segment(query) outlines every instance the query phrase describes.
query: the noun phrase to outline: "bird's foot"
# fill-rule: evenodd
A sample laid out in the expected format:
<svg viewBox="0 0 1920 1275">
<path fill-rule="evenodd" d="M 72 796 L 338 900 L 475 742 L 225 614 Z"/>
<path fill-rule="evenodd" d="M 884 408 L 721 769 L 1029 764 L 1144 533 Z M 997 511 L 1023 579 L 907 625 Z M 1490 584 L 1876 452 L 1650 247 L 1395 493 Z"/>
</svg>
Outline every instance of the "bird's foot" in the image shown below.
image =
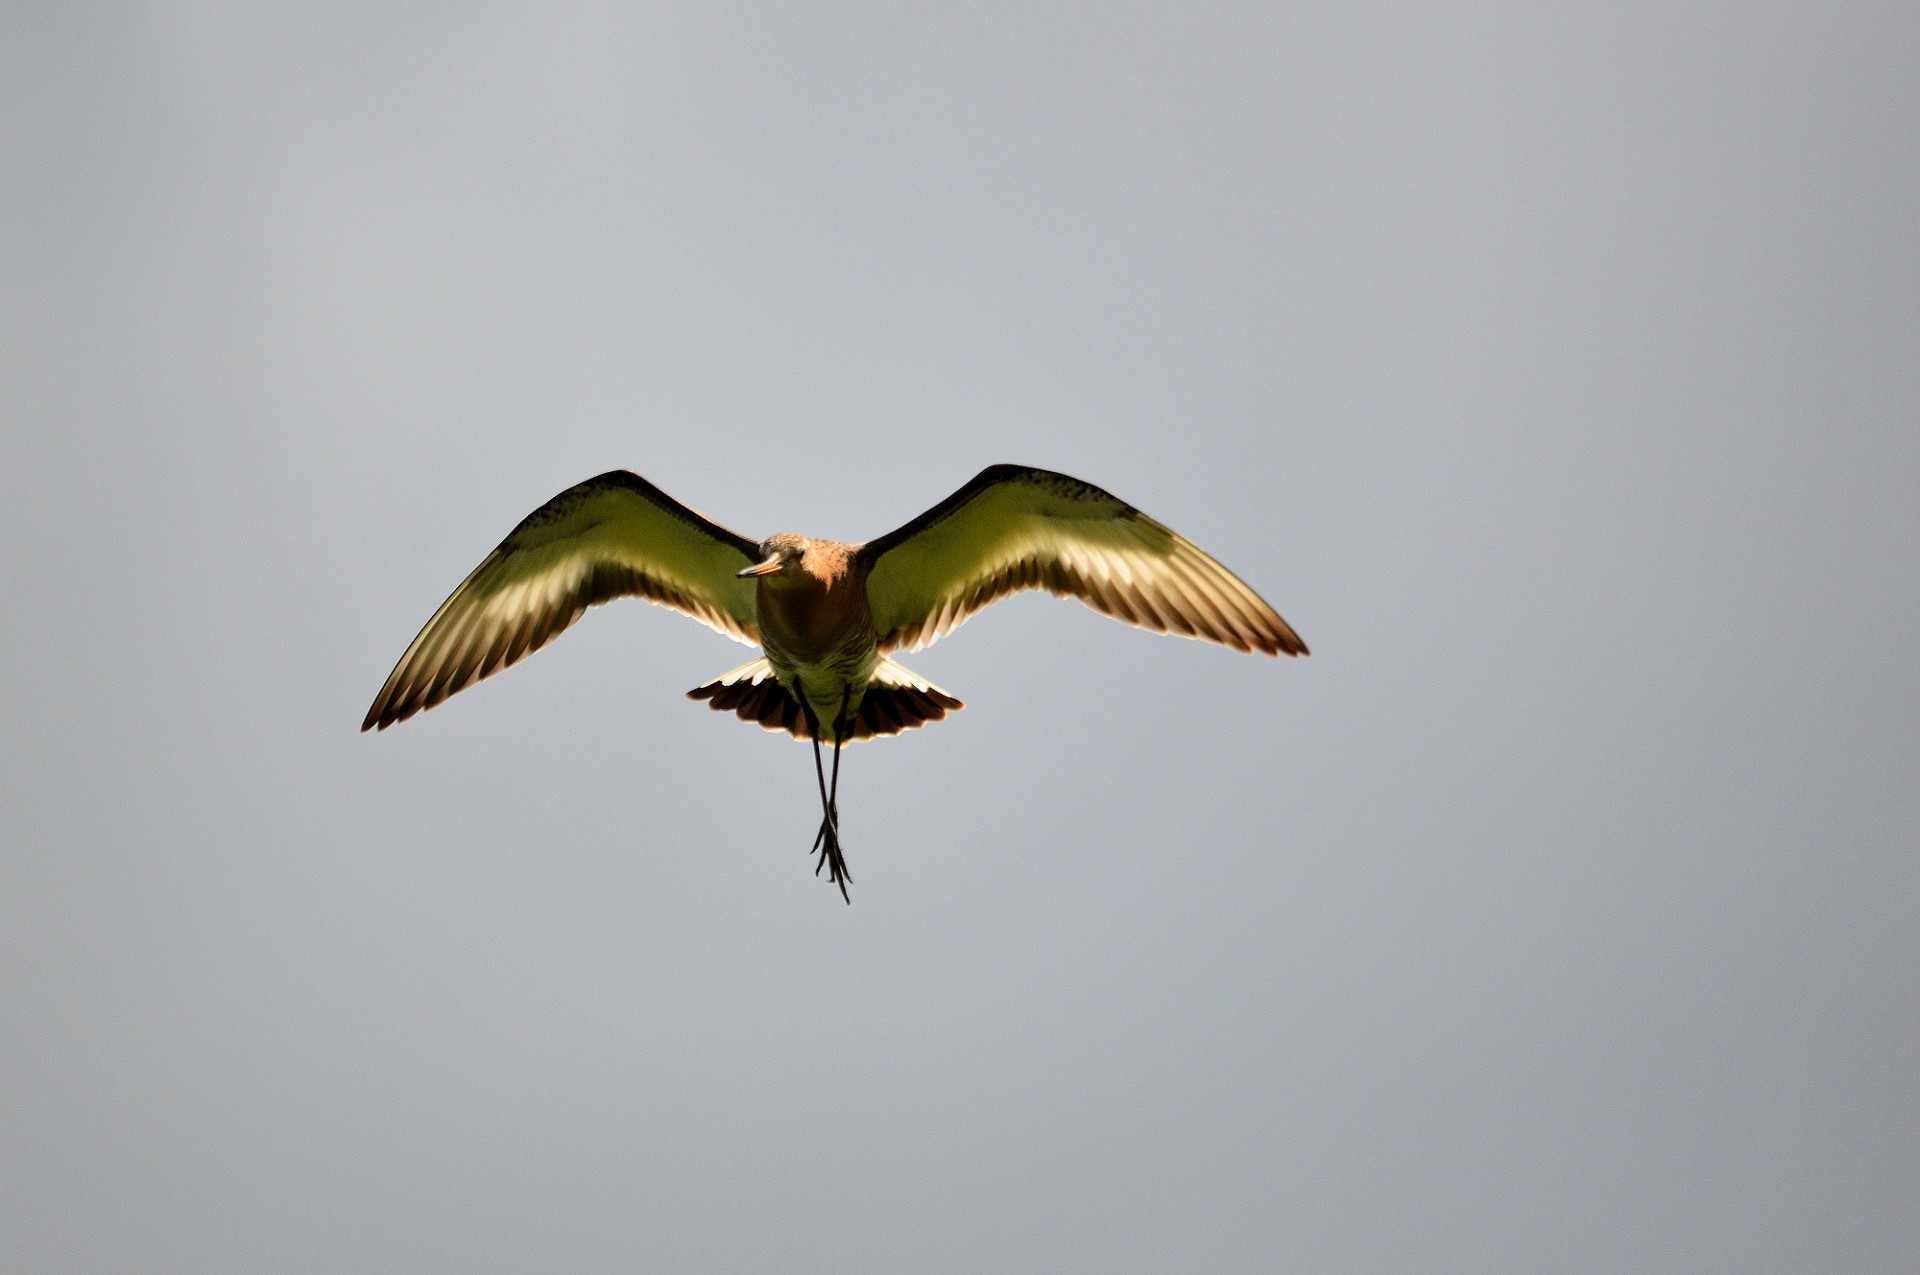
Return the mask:
<svg viewBox="0 0 1920 1275">
<path fill-rule="evenodd" d="M 818 876 L 823 868 L 828 871 L 830 882 L 838 886 L 846 902 L 850 903 L 850 896 L 847 888 L 851 878 L 842 853 L 837 822 L 837 809 L 830 807 L 827 811 L 810 852 L 819 854 L 814 875 Z"/>
</svg>

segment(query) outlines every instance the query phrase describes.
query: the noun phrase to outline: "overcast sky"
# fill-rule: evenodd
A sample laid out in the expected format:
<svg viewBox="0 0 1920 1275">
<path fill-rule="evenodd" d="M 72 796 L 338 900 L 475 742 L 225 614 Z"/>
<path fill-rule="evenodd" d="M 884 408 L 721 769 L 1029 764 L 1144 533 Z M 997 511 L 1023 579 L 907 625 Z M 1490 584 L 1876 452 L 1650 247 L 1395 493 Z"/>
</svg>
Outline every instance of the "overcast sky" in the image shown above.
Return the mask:
<svg viewBox="0 0 1920 1275">
<path fill-rule="evenodd" d="M 337 6 L 12 4 L 0 18 L 0 721 L 0 1266 L 21 1272 L 722 1271 L 1908 1272 L 1920 1266 L 1920 72 L 1912 12 L 1894 4 L 1334 4 Z M 570 483 L 626 466 L 741 533 L 873 538 L 1006 460 L 1055 468 L 1103 485 L 1208 548 L 1275 604 L 1315 650 L 1286 662 L 1145 634 L 1044 595 L 1005 602 L 908 664 L 968 702 L 944 724 L 848 751 L 841 789 L 853 906 L 810 872 L 817 803 L 807 751 L 681 697 L 750 655 L 681 616 L 633 601 L 597 610 L 539 656 L 382 735 L 356 729 L 387 671 L 440 600 L 519 518 Z"/>
</svg>

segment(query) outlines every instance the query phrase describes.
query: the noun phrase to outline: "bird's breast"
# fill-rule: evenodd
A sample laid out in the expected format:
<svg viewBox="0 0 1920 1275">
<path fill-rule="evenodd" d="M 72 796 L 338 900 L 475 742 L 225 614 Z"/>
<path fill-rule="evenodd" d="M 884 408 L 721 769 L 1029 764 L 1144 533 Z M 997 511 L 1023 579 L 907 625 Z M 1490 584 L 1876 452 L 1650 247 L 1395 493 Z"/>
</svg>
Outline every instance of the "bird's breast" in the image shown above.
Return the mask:
<svg viewBox="0 0 1920 1275">
<path fill-rule="evenodd" d="M 803 695 L 813 716 L 831 736 L 832 724 L 842 712 L 856 712 L 879 660 L 874 632 L 862 589 L 844 584 L 838 588 L 805 582 L 760 590 L 758 619 L 762 644 L 779 682 L 790 691 Z"/>
<path fill-rule="evenodd" d="M 875 648 L 875 634 L 863 590 L 855 580 L 845 579 L 829 585 L 811 581 L 763 581 L 758 592 L 758 619 L 763 646 L 776 663 L 815 664 L 847 656 L 864 656 Z"/>
</svg>

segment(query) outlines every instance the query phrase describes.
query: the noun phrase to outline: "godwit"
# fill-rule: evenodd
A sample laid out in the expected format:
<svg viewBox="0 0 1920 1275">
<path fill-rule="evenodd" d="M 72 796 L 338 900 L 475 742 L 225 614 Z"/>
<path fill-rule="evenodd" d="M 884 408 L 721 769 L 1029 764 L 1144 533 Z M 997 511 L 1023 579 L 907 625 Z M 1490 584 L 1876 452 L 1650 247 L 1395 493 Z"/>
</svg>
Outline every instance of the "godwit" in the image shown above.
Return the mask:
<svg viewBox="0 0 1920 1275">
<path fill-rule="evenodd" d="M 1059 473 L 1012 465 L 990 466 L 951 497 L 889 534 L 859 546 L 780 533 L 756 544 L 705 518 L 630 471 L 612 471 L 564 491 L 524 519 L 435 612 L 394 668 L 365 717 L 363 730 L 400 722 L 540 648 L 592 606 L 629 594 L 676 608 L 764 655 L 687 693 L 753 723 L 811 740 L 824 816 L 812 850 L 850 903 L 836 812 L 840 749 L 849 740 L 892 734 L 941 719 L 962 702 L 886 657 L 891 650 L 924 648 L 988 604 L 1012 592 L 1040 587 L 1142 628 L 1211 640 L 1245 652 L 1308 654 L 1294 630 L 1245 583 L 1180 535 L 1098 487 Z M 834 745 L 831 782 L 821 759 L 822 739 Z"/>
</svg>

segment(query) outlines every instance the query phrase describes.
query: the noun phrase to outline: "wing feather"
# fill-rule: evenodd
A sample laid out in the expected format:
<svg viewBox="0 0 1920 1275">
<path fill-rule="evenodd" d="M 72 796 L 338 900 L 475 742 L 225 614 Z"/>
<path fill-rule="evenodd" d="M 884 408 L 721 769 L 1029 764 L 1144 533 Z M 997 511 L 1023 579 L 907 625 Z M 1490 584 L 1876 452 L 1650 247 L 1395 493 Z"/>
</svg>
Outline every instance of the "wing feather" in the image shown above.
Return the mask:
<svg viewBox="0 0 1920 1275">
<path fill-rule="evenodd" d="M 684 506 L 636 474 L 614 470 L 564 491 L 523 520 L 437 610 L 403 655 L 368 711 L 362 729 L 383 728 L 432 706 L 547 644 L 592 606 L 623 596 L 638 596 L 682 611 L 730 637 L 754 646 L 759 642 L 753 583 L 735 574 L 759 558 L 756 545 Z"/>
<path fill-rule="evenodd" d="M 1305 655 L 1308 649 L 1291 627 L 1247 585 L 1185 538 L 1100 488 L 1052 471 L 1003 464 L 988 469 L 939 505 L 894 532 L 860 548 L 880 651 L 928 646 L 986 605 L 1012 592 L 1038 588 L 1077 598 L 1094 609 L 1145 629 L 1197 637 L 1244 651 Z"/>
</svg>

